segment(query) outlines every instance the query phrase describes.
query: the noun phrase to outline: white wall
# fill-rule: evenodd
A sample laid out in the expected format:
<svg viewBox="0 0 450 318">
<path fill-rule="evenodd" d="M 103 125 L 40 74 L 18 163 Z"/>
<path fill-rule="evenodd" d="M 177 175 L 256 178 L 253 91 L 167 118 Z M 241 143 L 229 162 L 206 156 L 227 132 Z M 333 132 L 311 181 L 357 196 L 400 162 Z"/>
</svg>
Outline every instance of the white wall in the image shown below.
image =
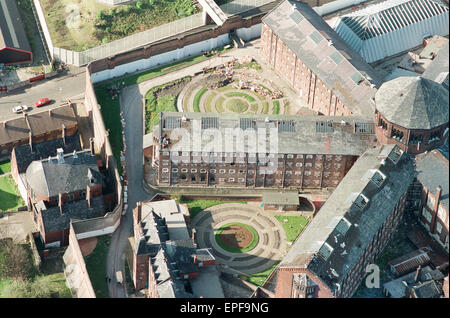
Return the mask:
<svg viewBox="0 0 450 318">
<path fill-rule="evenodd" d="M 223 34 L 216 38 L 209 39 L 204 41 L 192 44 L 179 49 L 153 56 L 147 59 L 143 59 L 133 62 L 117 66 L 113 69 L 103 71 L 91 74 L 92 82 L 95 83 L 132 73 L 152 68 L 159 65 L 169 63 L 192 56 L 201 54 L 204 51 L 206 51 L 229 44 L 230 42 L 228 34 Z M 252 34 L 256 34 L 257 31 L 252 30 Z M 260 27 L 258 36 L 260 35 Z"/>
<path fill-rule="evenodd" d="M 106 227 L 100 230 L 88 232 L 84 232 L 76 235 L 77 240 L 85 239 L 86 238 L 95 237 L 99 236 L 113 233 L 116 230 L 120 223 L 120 219 L 119 219 L 114 226 Z"/>
<path fill-rule="evenodd" d="M 262 23 L 251 26 L 250 28 L 243 28 L 236 30 L 236 34 L 246 42 L 260 37 L 261 35 L 261 33 Z"/>
</svg>

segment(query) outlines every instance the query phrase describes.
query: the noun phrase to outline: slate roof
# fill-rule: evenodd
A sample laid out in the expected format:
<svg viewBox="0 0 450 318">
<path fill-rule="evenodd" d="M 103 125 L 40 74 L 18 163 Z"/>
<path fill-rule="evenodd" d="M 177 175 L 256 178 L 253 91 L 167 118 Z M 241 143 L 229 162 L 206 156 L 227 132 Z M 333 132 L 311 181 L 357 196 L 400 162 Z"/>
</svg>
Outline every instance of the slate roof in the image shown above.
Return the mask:
<svg viewBox="0 0 450 318">
<path fill-rule="evenodd" d="M 82 220 L 104 216 L 105 212 L 105 207 L 103 199 L 103 196 L 98 196 L 91 199 L 91 208 L 88 207 L 88 201 L 86 200 L 73 201 L 73 202 L 64 204 L 62 208 L 63 214 L 60 213 L 60 209 L 58 206 L 54 207 L 46 208 L 43 201 L 38 202 L 35 206 L 37 210 L 42 213 L 43 224 L 45 233 L 48 233 L 69 228 L 70 220 Z"/>
<path fill-rule="evenodd" d="M 448 158 L 444 157 L 438 150 L 432 150 L 430 152 L 416 156 L 416 169 L 418 173 L 417 180 L 423 185 L 432 193 L 436 195 L 436 189 L 439 185 L 442 188 L 440 202 L 449 211 L 449 163 Z"/>
<path fill-rule="evenodd" d="M 7 47 L 19 49 L 31 52 L 31 48 L 29 44 L 17 6 L 15 0 L 0 0 L 0 50 Z"/>
<path fill-rule="evenodd" d="M 442 293 L 442 289 L 434 280 L 430 280 L 423 283 L 413 286 L 412 289 L 415 294 L 417 298 L 440 298 L 440 297 Z"/>
<path fill-rule="evenodd" d="M 422 75 L 422 77 L 429 79 L 442 84 L 448 91 L 449 87 L 449 43 L 447 40 L 447 44 L 444 47 L 440 49 L 436 56 L 433 60 L 429 65 Z"/>
<path fill-rule="evenodd" d="M 306 3 L 298 1 L 283 1 L 263 18 L 262 22 L 269 26 L 285 45 L 289 47 L 302 62 L 308 66 L 344 104 L 351 110 L 353 114 L 372 115 L 374 110 L 374 105 L 371 99 L 375 95 L 376 89 L 382 82 L 378 75 L 331 27 Z M 337 55 L 338 59 L 332 58 Z M 372 89 L 371 84 L 375 85 Z"/>
<path fill-rule="evenodd" d="M 390 214 L 402 195 L 406 192 L 414 177 L 414 171 L 412 161 L 409 155 L 402 152 L 398 146 L 386 145 L 381 147 L 371 148 L 360 156 L 332 194 L 322 207 L 320 211 L 303 232 L 280 263 L 280 267 L 307 268 L 316 275 L 333 290 L 338 289 L 338 284 L 342 286 L 342 281 L 359 258 L 378 230 Z M 381 183 L 377 181 L 383 174 L 385 178 Z M 397 164 L 393 162 L 398 159 Z"/>
<path fill-rule="evenodd" d="M 27 144 L 15 147 L 13 151 L 15 152 L 19 174 L 25 172 L 27 167 L 34 161 L 44 159 L 48 159 L 49 156 L 56 156 L 56 151 L 58 148 L 62 148 L 65 154 L 71 153 L 75 150 L 76 151 L 82 151 L 79 134 L 77 134 L 70 136 L 66 137 L 65 146 L 62 138 L 49 141 L 33 144 L 33 151 L 32 153 L 29 144 Z"/>
<path fill-rule="evenodd" d="M 64 163 L 58 163 L 58 160 L 54 157 L 32 162 L 28 167 L 26 171 L 26 177 L 28 185 L 37 193 L 46 197 L 51 197 L 56 196 L 60 193 L 71 193 L 77 190 L 85 190 L 88 185 L 97 185 L 103 183 L 102 178 L 97 165 L 96 157 L 91 155 L 90 151 L 82 151 L 76 153 L 76 157 L 72 154 L 64 155 Z M 91 184 L 91 176 L 92 176 L 95 182 Z"/>
<path fill-rule="evenodd" d="M 178 151 L 200 151 L 204 150 L 222 152 L 276 153 L 283 154 L 319 154 L 352 155 L 358 156 L 366 150 L 368 146 L 375 143 L 373 115 L 367 116 L 319 116 L 279 115 L 263 115 L 226 113 L 218 115 L 214 114 L 208 114 L 208 120 L 215 119 L 214 123 L 218 128 L 209 128 L 209 133 L 216 134 L 215 129 L 221 137 L 222 144 L 216 142 L 212 150 L 211 141 L 205 137 L 198 144 L 202 149 L 196 150 L 196 143 L 184 144 L 176 144 L 180 141 L 186 141 L 180 137 L 179 131 L 164 127 L 166 118 L 174 118 L 180 120 L 183 116 L 188 120 L 180 124 L 182 128 L 193 134 L 197 126 L 201 130 L 200 124 L 206 114 L 191 112 L 162 112 L 162 122 L 153 128 L 153 136 L 158 137 L 162 135 L 168 135 L 171 140 L 171 144 L 166 149 L 170 150 L 174 145 Z M 259 134 L 264 129 L 267 135 L 265 149 L 264 142 L 258 139 L 258 149 L 255 143 L 247 142 L 229 144 L 231 136 L 226 134 L 239 132 L 241 137 L 254 132 Z M 241 119 L 247 119 L 253 123 L 254 130 L 242 130 L 241 125 Z M 270 137 L 273 130 L 278 132 L 276 141 Z M 341 125 L 344 120 L 346 125 Z M 191 139 L 195 140 L 195 134 Z M 271 148 L 278 146 L 275 150 Z"/>
<path fill-rule="evenodd" d="M 375 97 L 376 109 L 390 122 L 408 129 L 430 129 L 448 123 L 449 119 L 449 98 L 448 91 L 441 85 L 433 81 L 418 76 L 416 77 L 398 77 L 383 84 L 377 92 Z"/>
</svg>

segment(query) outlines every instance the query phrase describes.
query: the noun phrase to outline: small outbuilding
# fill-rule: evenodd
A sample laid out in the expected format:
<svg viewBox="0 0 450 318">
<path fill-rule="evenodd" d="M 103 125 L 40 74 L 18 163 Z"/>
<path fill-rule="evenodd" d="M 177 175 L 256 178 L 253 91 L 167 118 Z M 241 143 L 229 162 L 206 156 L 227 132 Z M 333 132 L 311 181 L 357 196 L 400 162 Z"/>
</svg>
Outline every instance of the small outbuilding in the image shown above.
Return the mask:
<svg viewBox="0 0 450 318">
<path fill-rule="evenodd" d="M 299 196 L 297 192 L 265 192 L 262 196 L 262 200 L 265 210 L 294 211 L 298 209 L 299 203 Z"/>
</svg>

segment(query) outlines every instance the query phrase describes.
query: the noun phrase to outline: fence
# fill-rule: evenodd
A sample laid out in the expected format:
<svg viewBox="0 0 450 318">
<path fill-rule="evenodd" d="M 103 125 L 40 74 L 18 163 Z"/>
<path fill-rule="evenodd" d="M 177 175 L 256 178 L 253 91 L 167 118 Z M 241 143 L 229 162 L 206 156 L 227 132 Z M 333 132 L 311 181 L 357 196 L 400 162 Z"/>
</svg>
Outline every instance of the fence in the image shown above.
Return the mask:
<svg viewBox="0 0 450 318">
<path fill-rule="evenodd" d="M 81 66 L 86 65 L 92 61 L 104 58 L 139 47 L 200 27 L 204 25 L 203 14 L 200 13 L 171 22 L 151 29 L 128 36 L 81 52 L 77 52 L 57 47 L 53 45 L 45 19 L 45 15 L 38 0 L 33 0 L 38 18 L 40 22 L 46 42 L 52 58 L 71 65 Z M 219 7 L 229 16 L 244 12 L 274 1 L 275 0 L 237 0 Z"/>
</svg>

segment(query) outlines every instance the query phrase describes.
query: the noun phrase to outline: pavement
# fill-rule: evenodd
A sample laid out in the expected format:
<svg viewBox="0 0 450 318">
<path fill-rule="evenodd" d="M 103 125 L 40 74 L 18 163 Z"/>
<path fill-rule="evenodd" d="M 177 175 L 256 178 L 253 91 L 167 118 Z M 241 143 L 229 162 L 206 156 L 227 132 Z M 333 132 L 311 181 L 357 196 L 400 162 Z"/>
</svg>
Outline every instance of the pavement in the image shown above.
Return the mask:
<svg viewBox="0 0 450 318">
<path fill-rule="evenodd" d="M 16 114 L 12 112 L 12 107 L 19 105 L 26 105 L 32 108 L 28 113 L 31 114 L 40 112 L 55 108 L 66 102 L 68 98 L 73 99 L 84 98 L 85 86 L 85 69 L 82 68 L 73 73 L 61 77 L 57 77 L 50 80 L 45 80 L 38 82 L 27 88 L 11 92 L 4 95 L 0 95 L 0 121 L 3 121 L 12 119 L 22 117 L 22 114 Z M 49 98 L 53 100 L 51 104 L 38 108 L 34 106 L 34 103 L 43 98 Z"/>
<path fill-rule="evenodd" d="M 15 212 L 13 213 L 4 213 L 4 216 L 0 220 L 0 239 L 8 237 L 13 238 L 14 241 L 20 242 L 25 241 L 29 232 L 36 232 L 37 230 L 33 222 L 32 218 L 32 214 L 29 212 Z"/>
</svg>

